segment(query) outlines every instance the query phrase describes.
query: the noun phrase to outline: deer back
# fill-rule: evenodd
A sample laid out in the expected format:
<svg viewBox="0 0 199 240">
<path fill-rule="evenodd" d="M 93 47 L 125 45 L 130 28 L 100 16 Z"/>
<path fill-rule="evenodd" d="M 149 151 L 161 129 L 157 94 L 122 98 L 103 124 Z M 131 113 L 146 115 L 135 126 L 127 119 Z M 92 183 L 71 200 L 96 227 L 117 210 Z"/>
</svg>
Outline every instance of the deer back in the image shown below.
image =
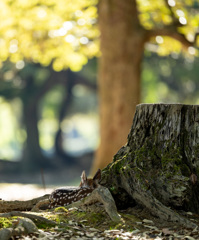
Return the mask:
<svg viewBox="0 0 199 240">
<path fill-rule="evenodd" d="M 49 208 L 53 208 L 59 206 L 66 206 L 72 203 L 80 200 L 84 198 L 90 194 L 93 190 L 99 186 L 99 182 L 101 178 L 101 170 L 99 169 L 93 178 L 87 178 L 85 171 L 83 171 L 81 177 L 81 181 L 79 187 L 69 187 L 59 188 L 52 192 L 49 198 L 50 202 Z"/>
</svg>

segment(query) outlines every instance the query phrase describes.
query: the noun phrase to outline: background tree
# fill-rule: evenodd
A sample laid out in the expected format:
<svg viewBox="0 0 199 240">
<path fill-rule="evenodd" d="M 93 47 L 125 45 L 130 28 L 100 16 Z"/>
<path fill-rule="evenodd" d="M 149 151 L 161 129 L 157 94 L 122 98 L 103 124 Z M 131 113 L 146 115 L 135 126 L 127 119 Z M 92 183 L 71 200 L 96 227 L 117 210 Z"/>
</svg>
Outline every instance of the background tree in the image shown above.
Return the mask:
<svg viewBox="0 0 199 240">
<path fill-rule="evenodd" d="M 142 59 L 146 43 L 150 40 L 155 44 L 159 44 L 157 52 L 160 54 L 167 54 L 172 51 L 177 52 L 181 50 L 183 46 L 188 49 L 190 54 L 195 54 L 195 50 L 193 47 L 196 42 L 197 19 L 196 12 L 194 8 L 198 6 L 198 1 L 176 1 L 172 0 L 152 1 L 145 1 L 127 0 L 123 1 L 117 0 L 99 0 L 99 24 L 101 35 L 101 49 L 102 55 L 100 59 L 99 72 L 100 119 L 100 124 L 101 130 L 100 134 L 101 138 L 101 143 L 97 152 L 93 167 L 93 173 L 99 168 L 103 168 L 111 161 L 113 156 L 121 146 L 125 144 L 128 135 L 136 105 L 140 102 L 141 70 Z"/>
<path fill-rule="evenodd" d="M 91 91 L 96 91 L 96 84 L 69 70 L 56 72 L 50 67 L 43 67 L 38 64 L 28 64 L 19 72 L 11 63 L 7 63 L 1 70 L 1 78 L 6 80 L 0 82 L 0 96 L 10 103 L 16 99 L 21 103 L 21 113 L 17 118 L 18 118 L 18 135 L 21 135 L 23 130 L 25 130 L 26 136 L 25 140 L 21 142 L 23 145 L 23 151 L 20 157 L 16 158 L 20 164 L 18 164 L 19 169 L 26 171 L 30 170 L 34 170 L 38 171 L 39 168 L 43 168 L 47 169 L 54 168 L 62 168 L 66 164 L 68 166 L 77 164 L 77 158 L 67 153 L 66 149 L 64 149 L 63 132 L 61 125 L 64 119 L 70 112 L 71 106 L 75 100 L 72 91 L 75 86 L 82 86 Z M 41 143 L 41 131 L 39 128 L 39 123 L 44 117 L 46 110 L 52 112 L 57 122 L 57 128 L 55 128 L 54 138 L 54 144 L 52 143 L 51 150 L 51 154 L 47 154 L 47 150 L 44 149 Z M 48 94 L 53 91 L 59 95 L 59 97 L 54 96 L 50 103 L 49 102 Z M 20 108 L 17 104 L 14 108 Z M 8 78 L 12 76 L 12 81 Z M 52 149 L 54 145 L 54 152 Z"/>
</svg>

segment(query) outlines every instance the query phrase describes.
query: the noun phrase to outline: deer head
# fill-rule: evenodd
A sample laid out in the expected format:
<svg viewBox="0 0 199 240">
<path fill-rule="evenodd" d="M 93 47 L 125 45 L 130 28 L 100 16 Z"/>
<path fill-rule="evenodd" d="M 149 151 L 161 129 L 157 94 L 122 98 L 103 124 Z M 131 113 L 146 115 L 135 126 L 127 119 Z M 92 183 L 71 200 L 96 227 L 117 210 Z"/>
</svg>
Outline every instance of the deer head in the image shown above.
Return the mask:
<svg viewBox="0 0 199 240">
<path fill-rule="evenodd" d="M 101 171 L 102 170 L 98 169 L 93 178 L 87 178 L 87 177 L 84 170 L 81 175 L 81 181 L 79 187 L 82 188 L 93 188 L 93 189 L 98 187 L 99 184 L 97 183 L 100 181 L 101 177 Z"/>
<path fill-rule="evenodd" d="M 93 178 L 87 178 L 85 171 L 83 171 L 81 177 L 81 181 L 79 187 L 73 187 L 75 188 L 68 187 L 56 189 L 56 190 L 52 192 L 49 198 L 50 202 L 49 208 L 53 208 L 59 206 L 65 206 L 77 201 L 78 201 L 90 194 L 93 190 L 99 186 L 99 182 L 101 178 L 101 171 L 99 168 L 98 171 L 96 173 Z"/>
</svg>

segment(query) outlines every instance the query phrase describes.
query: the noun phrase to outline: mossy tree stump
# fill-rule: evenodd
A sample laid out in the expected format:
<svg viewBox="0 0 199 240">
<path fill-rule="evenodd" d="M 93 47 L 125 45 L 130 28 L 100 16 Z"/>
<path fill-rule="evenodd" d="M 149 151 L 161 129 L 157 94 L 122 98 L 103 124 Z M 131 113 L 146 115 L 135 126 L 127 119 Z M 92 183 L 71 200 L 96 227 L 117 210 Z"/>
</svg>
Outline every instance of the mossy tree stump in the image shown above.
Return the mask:
<svg viewBox="0 0 199 240">
<path fill-rule="evenodd" d="M 171 209 L 191 211 L 199 214 L 199 186 L 197 178 L 199 175 L 199 105 L 167 104 L 141 104 L 137 106 L 131 130 L 129 134 L 127 144 L 118 151 L 113 160 L 103 171 L 102 180 L 102 184 L 110 189 L 119 208 L 124 208 L 135 205 L 137 203 L 147 207 L 151 213 L 164 219 L 179 222 L 183 221 L 180 216 L 174 213 Z"/>
</svg>

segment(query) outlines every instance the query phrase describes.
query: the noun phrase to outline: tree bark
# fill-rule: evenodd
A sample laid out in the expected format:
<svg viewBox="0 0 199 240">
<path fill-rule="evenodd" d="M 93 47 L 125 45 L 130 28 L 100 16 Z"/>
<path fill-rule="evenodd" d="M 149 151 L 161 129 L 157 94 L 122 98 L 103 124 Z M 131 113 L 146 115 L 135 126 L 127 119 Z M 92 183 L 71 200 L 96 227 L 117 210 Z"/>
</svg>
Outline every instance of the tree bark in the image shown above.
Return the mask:
<svg viewBox="0 0 199 240">
<path fill-rule="evenodd" d="M 24 153 L 22 164 L 22 167 L 24 171 L 33 171 L 37 169 L 39 168 L 37 167 L 44 167 L 44 163 L 45 165 L 46 163 L 44 160 L 45 158 L 42 153 L 41 150 L 39 143 L 39 133 L 37 123 L 38 125 L 38 100 L 35 96 L 35 90 L 33 86 L 33 81 L 32 77 L 29 77 L 27 81 L 30 84 L 27 84 L 27 93 L 24 94 L 22 98 L 23 108 L 23 118 L 24 124 L 26 129 L 27 137 L 25 144 Z"/>
<path fill-rule="evenodd" d="M 39 139 L 38 120 L 39 122 L 39 104 L 41 99 L 45 94 L 48 91 L 53 87 L 56 83 L 52 77 L 49 77 L 43 84 L 43 85 L 38 87 L 35 83 L 35 79 L 31 76 L 28 76 L 26 80 L 26 88 L 21 97 L 22 102 L 23 106 L 23 120 L 27 136 L 24 149 L 24 155 L 22 158 L 22 167 L 23 171 L 34 171 L 40 168 L 45 168 L 50 166 L 50 162 L 48 158 L 44 156 L 44 155 L 40 146 Z"/>
<path fill-rule="evenodd" d="M 126 208 L 132 206 L 138 203 L 149 209 L 151 213 L 167 221 L 187 222 L 183 218 L 169 208 L 199 213 L 199 184 L 197 178 L 199 174 L 199 105 L 166 104 L 141 104 L 137 106 L 131 130 L 129 134 L 127 144 L 118 151 L 114 158 L 113 162 L 106 167 L 103 171 L 101 183 L 110 189 L 119 208 Z"/>
<path fill-rule="evenodd" d="M 140 82 L 141 62 L 144 49 L 145 37 L 145 30 L 140 25 L 136 5 L 136 1 L 128 0 L 123 1 L 119 0 L 100 0 L 99 5 L 99 23 L 101 34 L 101 49 L 102 55 L 100 59 L 99 70 L 99 79 L 98 83 L 99 87 L 100 121 L 100 132 L 101 142 L 92 167 L 92 172 L 95 172 L 98 168 L 102 168 L 112 161 L 112 157 L 117 151 L 126 141 L 126 137 L 129 131 L 133 117 L 135 106 L 140 102 Z"/>
<path fill-rule="evenodd" d="M 59 127 L 55 137 L 55 147 L 56 155 L 61 158 L 64 162 L 68 164 L 72 164 L 72 158 L 64 151 L 63 146 L 63 135 L 61 125 L 62 122 L 66 116 L 69 110 L 69 107 L 72 101 L 72 88 L 75 86 L 74 77 L 70 70 L 69 70 L 63 75 L 64 81 L 63 88 L 65 89 L 65 93 L 61 103 L 60 102 L 60 107 L 58 119 Z"/>
</svg>

